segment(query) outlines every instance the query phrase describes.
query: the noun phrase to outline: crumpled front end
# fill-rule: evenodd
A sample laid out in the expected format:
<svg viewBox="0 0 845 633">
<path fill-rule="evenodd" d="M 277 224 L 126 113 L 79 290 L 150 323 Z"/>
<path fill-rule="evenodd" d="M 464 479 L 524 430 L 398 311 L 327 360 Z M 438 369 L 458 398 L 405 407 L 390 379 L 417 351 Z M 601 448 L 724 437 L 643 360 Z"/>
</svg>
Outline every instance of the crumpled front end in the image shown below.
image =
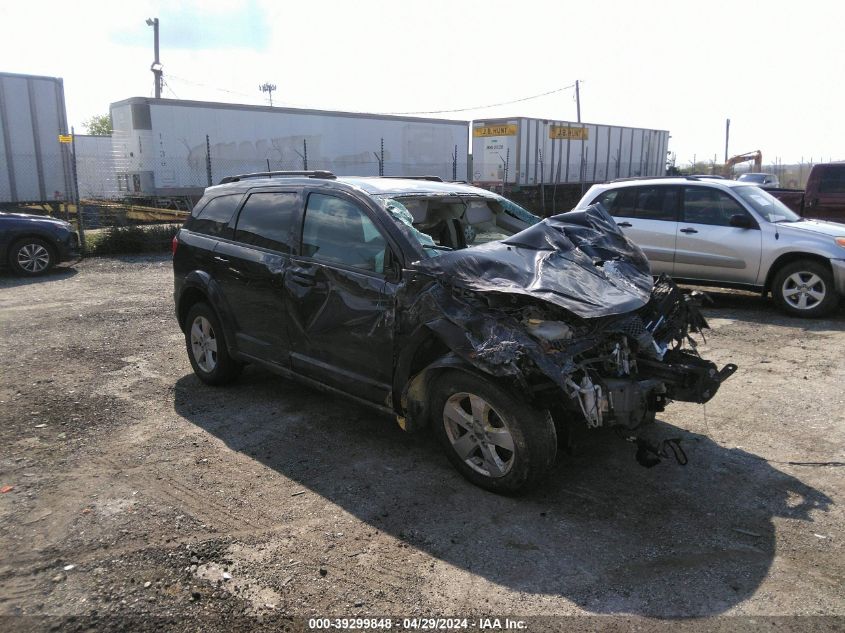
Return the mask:
<svg viewBox="0 0 845 633">
<path fill-rule="evenodd" d="M 672 401 L 708 402 L 737 367 L 731 364 L 721 369 L 699 356 L 693 336 L 708 327 L 693 298 L 683 292 L 666 276 L 653 283 L 644 257 L 617 229 L 604 210 L 593 208 L 575 217 L 575 224 L 562 221 L 566 216 L 551 219 L 502 242 L 438 257 L 420 268 L 441 273 L 414 295 L 414 302 L 404 311 L 406 320 L 424 324 L 450 349 L 453 356 L 484 373 L 513 382 L 529 401 L 540 406 L 561 408 L 584 420 L 588 427 L 637 428 Z"/>
<path fill-rule="evenodd" d="M 439 284 L 430 287 L 423 295 L 417 308 L 426 313 L 440 315 L 425 324 L 462 360 L 487 374 L 515 380 L 523 391 L 542 404 L 567 404 L 582 415 L 589 427 L 610 426 L 636 427 L 654 412 L 661 411 L 670 400 L 705 403 L 714 396 L 720 385 L 736 369 L 732 364 L 722 369 L 698 355 L 692 336 L 708 326 L 689 296 L 683 294 L 671 280 L 664 277 L 655 284 L 650 300 L 644 307 L 631 313 L 591 320 L 578 319 L 554 306 L 532 301 L 508 301 L 467 293 L 455 294 Z M 567 402 L 561 402 L 560 391 L 565 394 Z"/>
</svg>

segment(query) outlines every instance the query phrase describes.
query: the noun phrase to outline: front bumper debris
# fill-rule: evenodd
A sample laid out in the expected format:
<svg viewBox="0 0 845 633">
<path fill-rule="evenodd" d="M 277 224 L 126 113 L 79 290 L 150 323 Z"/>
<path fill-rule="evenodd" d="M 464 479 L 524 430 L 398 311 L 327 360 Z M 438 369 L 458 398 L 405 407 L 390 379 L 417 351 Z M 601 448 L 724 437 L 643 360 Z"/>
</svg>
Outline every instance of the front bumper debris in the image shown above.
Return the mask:
<svg viewBox="0 0 845 633">
<path fill-rule="evenodd" d="M 409 302 L 400 301 L 400 331 L 413 332 L 424 326 L 454 360 L 510 384 L 533 406 L 564 411 L 569 419 L 582 419 L 589 428 L 610 427 L 630 432 L 649 422 L 673 400 L 707 403 L 737 368 L 732 363 L 720 368 L 700 356 L 694 338 L 709 327 L 695 300 L 665 275 L 654 282 L 643 253 L 626 239 L 603 210 L 594 206 L 584 212 L 565 214 L 544 221 L 504 241 L 447 253 L 413 266 L 420 276 L 413 276 L 406 289 Z M 406 414 L 425 396 L 423 370 L 398 387 Z M 404 419 L 408 428 L 420 427 L 411 414 Z M 659 455 L 672 447 L 658 446 L 651 452 Z M 436 369 L 438 361 L 433 359 L 429 366 Z"/>
</svg>

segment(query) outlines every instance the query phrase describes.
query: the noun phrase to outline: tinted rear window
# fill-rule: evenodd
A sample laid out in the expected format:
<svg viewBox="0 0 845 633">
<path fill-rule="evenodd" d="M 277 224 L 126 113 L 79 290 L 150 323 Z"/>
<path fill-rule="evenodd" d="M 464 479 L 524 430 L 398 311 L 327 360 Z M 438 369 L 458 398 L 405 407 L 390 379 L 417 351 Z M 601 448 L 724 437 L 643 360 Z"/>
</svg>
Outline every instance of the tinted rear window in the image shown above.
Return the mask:
<svg viewBox="0 0 845 633">
<path fill-rule="evenodd" d="M 656 186 L 634 187 L 614 189 L 601 194 L 594 202 L 602 204 L 612 216 L 630 218 L 673 221 L 677 220 L 677 213 L 679 204 L 678 187 Z"/>
<path fill-rule="evenodd" d="M 268 192 L 266 193 L 255 193 L 249 196 L 240 213 L 237 224 L 235 237 L 237 241 L 290 254 L 293 242 L 292 227 L 297 214 L 298 202 L 298 194 L 291 192 Z"/>
<path fill-rule="evenodd" d="M 227 237 L 231 234 L 228 225 L 242 197 L 239 193 L 235 195 L 224 195 L 212 199 L 200 210 L 196 217 L 192 217 L 186 225 L 186 228 L 192 231 L 216 237 Z"/>
</svg>

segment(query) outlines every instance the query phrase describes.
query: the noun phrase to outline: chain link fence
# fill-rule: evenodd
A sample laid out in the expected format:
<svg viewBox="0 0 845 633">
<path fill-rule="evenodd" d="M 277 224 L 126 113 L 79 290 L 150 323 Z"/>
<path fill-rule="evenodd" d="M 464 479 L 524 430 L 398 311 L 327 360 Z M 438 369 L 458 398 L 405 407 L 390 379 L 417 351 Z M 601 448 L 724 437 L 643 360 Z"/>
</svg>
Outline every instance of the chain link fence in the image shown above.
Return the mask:
<svg viewBox="0 0 845 633">
<path fill-rule="evenodd" d="M 430 157 L 425 161 L 404 162 L 395 158 L 380 139 L 373 139 L 374 151 L 347 156 L 327 157 L 317 154 L 305 138 L 300 148 L 269 148 L 264 157 L 240 157 L 234 144 L 214 145 L 209 134 L 201 146 L 189 148 L 180 156 L 149 155 L 142 160 L 117 154 L 111 137 L 76 135 L 74 142 L 75 155 L 68 149 L 64 156 L 39 157 L 17 154 L 13 157 L 16 170 L 12 178 L 0 179 L 0 207 L 12 211 L 50 215 L 71 221 L 82 234 L 110 228 L 140 225 L 183 223 L 206 187 L 217 184 L 226 176 L 269 171 L 329 171 L 339 176 L 436 176 L 446 180 L 465 180 L 467 176 L 467 157 L 458 155 L 457 148 L 441 157 Z"/>
<path fill-rule="evenodd" d="M 829 157 L 816 161 L 813 157 L 806 161 L 802 160 L 796 163 L 784 163 L 780 161 L 765 163 L 761 166 L 760 172 L 777 175 L 780 187 L 790 189 L 805 189 L 810 173 L 814 165 L 834 162 L 839 159 Z M 714 160 L 706 161 L 691 161 L 685 164 L 670 165 L 670 170 L 675 167 L 680 174 L 705 174 L 720 175 L 735 178 L 744 173 L 756 171 L 751 162 L 740 163 L 732 167 L 729 174 L 725 172 L 725 165 Z"/>
</svg>

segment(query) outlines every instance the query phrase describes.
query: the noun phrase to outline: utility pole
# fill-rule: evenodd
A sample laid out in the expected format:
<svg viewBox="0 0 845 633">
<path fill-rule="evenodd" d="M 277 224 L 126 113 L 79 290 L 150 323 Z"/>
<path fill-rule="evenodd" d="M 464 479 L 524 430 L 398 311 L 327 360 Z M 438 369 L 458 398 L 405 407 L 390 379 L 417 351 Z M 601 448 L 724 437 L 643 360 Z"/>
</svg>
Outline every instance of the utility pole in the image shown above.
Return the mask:
<svg viewBox="0 0 845 633">
<path fill-rule="evenodd" d="M 581 194 L 583 195 L 585 187 L 584 186 L 585 167 L 584 148 L 585 142 L 584 137 L 581 137 L 580 142 L 580 161 L 579 178 L 581 185 Z M 580 85 L 580 80 L 576 80 L 575 84 L 576 102 L 576 112 L 577 122 L 581 123 Z"/>
<path fill-rule="evenodd" d="M 728 117 L 726 120 L 725 147 L 725 163 L 727 164 L 729 157 L 729 140 L 730 124 L 730 120 Z"/>
<path fill-rule="evenodd" d="M 268 93 L 269 97 L 269 102 L 271 108 L 273 105 L 272 96 L 272 92 L 276 90 L 277 86 L 274 84 L 269 83 L 265 83 L 259 86 L 259 90 L 262 92 Z"/>
<path fill-rule="evenodd" d="M 154 61 L 151 65 L 150 69 L 154 75 L 154 92 L 156 100 L 161 98 L 163 72 L 159 54 L 159 18 L 153 18 L 151 19 L 147 18 L 146 24 L 153 27 L 154 31 Z"/>
<path fill-rule="evenodd" d="M 580 123 L 581 121 L 580 92 L 579 85 L 580 84 L 579 80 L 576 80 L 575 85 L 576 104 L 577 114 L 577 122 Z"/>
</svg>

